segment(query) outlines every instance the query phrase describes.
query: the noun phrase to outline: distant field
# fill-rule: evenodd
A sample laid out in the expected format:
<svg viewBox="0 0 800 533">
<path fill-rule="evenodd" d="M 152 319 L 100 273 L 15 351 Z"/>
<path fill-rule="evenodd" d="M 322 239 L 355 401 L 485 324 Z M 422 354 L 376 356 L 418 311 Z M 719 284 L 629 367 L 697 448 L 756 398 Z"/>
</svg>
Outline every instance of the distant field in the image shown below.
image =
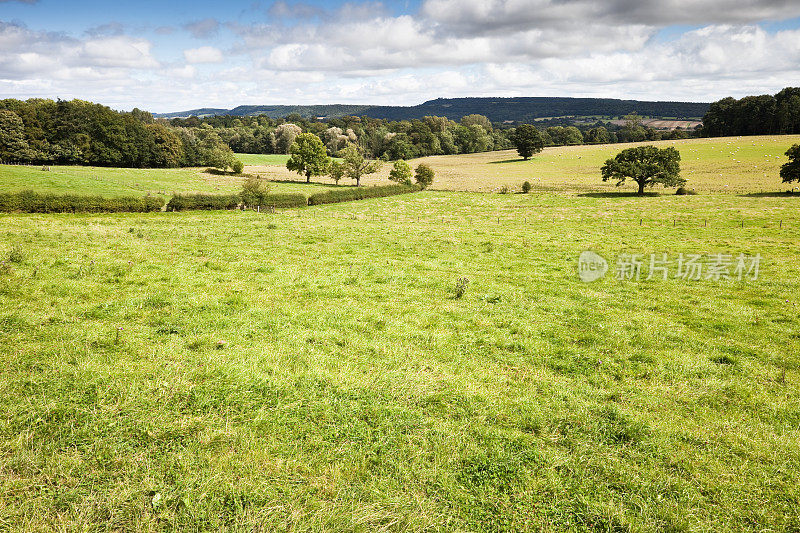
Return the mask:
<svg viewBox="0 0 800 533">
<path fill-rule="evenodd" d="M 289 210 L 272 215 L 243 212 L 210 212 L 100 215 L 0 215 L 0 473 L 0 529 L 23 531 L 715 531 L 800 531 L 800 214 L 797 198 L 745 197 L 729 194 L 647 197 L 552 193 L 505 195 L 426 191 L 392 198 Z M 758 280 L 615 280 L 613 258 L 623 253 L 647 254 L 762 254 L 763 263 Z M 612 271 L 602 280 L 587 285 L 576 278 L 577 257 L 588 248 L 610 259 Z M 454 298 L 458 279 L 468 279 L 462 299 Z"/>
<path fill-rule="evenodd" d="M 246 166 L 284 166 L 289 158 L 289 155 L 279 154 L 243 154 L 239 153 L 234 156 Z"/>
<path fill-rule="evenodd" d="M 535 189 L 570 192 L 612 191 L 619 190 L 612 182 L 605 183 L 601 181 L 600 169 L 606 159 L 635 144 L 608 145 L 547 148 L 527 162 L 521 160 L 515 151 L 508 151 L 452 156 L 436 156 L 415 160 L 412 164 L 427 163 L 436 170 L 436 178 L 433 188 L 447 190 L 492 191 L 504 186 L 518 190 L 524 180 L 530 181 Z M 681 152 L 682 176 L 688 180 L 687 187 L 702 192 L 747 193 L 765 191 L 783 191 L 790 187 L 780 181 L 779 168 L 787 160 L 784 153 L 792 144 L 800 143 L 800 136 L 770 136 L 760 137 L 698 139 L 644 143 L 662 147 L 674 146 Z M 635 186 L 628 184 L 621 190 L 634 190 Z M 655 191 L 666 191 L 657 187 Z"/>
<path fill-rule="evenodd" d="M 608 145 L 547 148 L 528 161 L 522 161 L 513 150 L 463 155 L 427 157 L 411 161 L 412 166 L 425 162 L 437 171 L 433 189 L 488 192 L 500 190 L 504 186 L 518 191 L 523 181 L 531 181 L 535 191 L 558 191 L 570 193 L 619 191 L 613 183 L 602 183 L 599 170 L 606 159 L 635 144 Z M 228 193 L 240 190 L 242 177 L 212 175 L 203 169 L 128 169 L 54 166 L 50 172 L 43 172 L 39 166 L 6 166 L 0 166 L 0 190 L 14 191 L 28 188 L 43 192 L 70 192 L 108 196 L 149 194 L 169 196 L 174 192 Z M 779 177 L 779 168 L 786 160 L 784 153 L 792 144 L 800 143 L 800 136 L 753 137 L 700 139 L 643 143 L 676 147 L 682 154 L 682 174 L 688 181 L 687 186 L 701 192 L 745 193 L 787 190 Z M 305 184 L 305 178 L 285 168 L 287 155 L 236 154 L 246 165 L 245 172 L 273 180 L 273 192 L 291 192 L 312 193 L 334 184 L 327 176 L 314 177 L 311 185 Z M 380 172 L 361 180 L 364 185 L 387 184 L 391 163 L 386 163 Z M 341 185 L 353 185 L 352 180 L 343 179 Z M 635 190 L 634 185 L 627 185 L 621 190 Z M 675 190 L 656 189 L 667 194 Z"/>
<path fill-rule="evenodd" d="M 169 197 L 174 193 L 192 192 L 226 194 L 240 191 L 244 177 L 210 174 L 202 168 L 162 169 L 137 169 L 71 166 L 52 166 L 50 171 L 42 171 L 40 166 L 0 165 L 0 191 L 10 192 L 29 189 L 39 192 L 85 194 L 99 195 L 108 197 L 128 195 L 143 196 L 148 194 Z M 308 184 L 290 181 L 272 183 L 272 193 L 314 193 L 333 184 Z M 283 177 L 290 180 L 300 177 L 287 171 Z M 285 156 L 255 156 L 278 159 Z"/>
</svg>

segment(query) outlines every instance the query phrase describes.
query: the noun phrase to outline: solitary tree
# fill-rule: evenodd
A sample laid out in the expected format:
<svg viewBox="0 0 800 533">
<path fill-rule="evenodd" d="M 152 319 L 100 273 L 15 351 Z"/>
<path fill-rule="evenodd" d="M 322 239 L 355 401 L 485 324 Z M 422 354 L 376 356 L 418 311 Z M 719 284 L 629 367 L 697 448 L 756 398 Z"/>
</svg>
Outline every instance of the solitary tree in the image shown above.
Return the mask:
<svg viewBox="0 0 800 533">
<path fill-rule="evenodd" d="M 617 180 L 617 186 L 623 184 L 628 177 L 638 184 L 638 194 L 643 195 L 645 186 L 660 184 L 666 187 L 685 185 L 686 180 L 680 177 L 680 153 L 673 147 L 661 149 L 651 145 L 625 149 L 614 158 L 607 160 L 601 169 L 603 181 Z"/>
<path fill-rule="evenodd" d="M 415 178 L 416 182 L 420 187 L 424 189 L 431 185 L 434 179 L 434 172 L 432 168 L 424 164 L 421 164 L 417 166 L 415 173 Z"/>
<path fill-rule="evenodd" d="M 294 171 L 301 175 L 305 175 L 308 183 L 311 181 L 311 176 L 317 176 L 326 174 L 329 168 L 330 163 L 330 159 L 327 155 L 326 149 L 320 138 L 311 133 L 301 133 L 295 139 L 289 150 L 291 155 L 286 164 L 287 169 Z"/>
<path fill-rule="evenodd" d="M 535 126 L 528 124 L 522 124 L 516 128 L 511 139 L 519 154 L 524 160 L 528 160 L 533 154 L 541 152 L 544 147 L 545 142 L 541 132 Z"/>
<path fill-rule="evenodd" d="M 331 178 L 337 185 L 341 179 L 344 175 L 344 164 L 336 160 L 331 160 L 331 161 L 328 173 Z"/>
<path fill-rule="evenodd" d="M 796 144 L 789 148 L 785 154 L 789 158 L 788 162 L 783 164 L 780 170 L 780 175 L 783 181 L 787 183 L 794 181 L 800 182 L 800 145 Z"/>
<path fill-rule="evenodd" d="M 339 155 L 343 158 L 344 170 L 344 174 L 350 178 L 356 180 L 356 186 L 360 186 L 360 180 L 363 176 L 377 172 L 383 164 L 379 161 L 373 161 L 365 158 L 363 150 L 354 144 L 350 144 L 341 151 Z"/>
<path fill-rule="evenodd" d="M 404 159 L 395 161 L 392 169 L 389 174 L 389 180 L 402 184 L 411 184 L 412 170 L 409 164 Z"/>
</svg>

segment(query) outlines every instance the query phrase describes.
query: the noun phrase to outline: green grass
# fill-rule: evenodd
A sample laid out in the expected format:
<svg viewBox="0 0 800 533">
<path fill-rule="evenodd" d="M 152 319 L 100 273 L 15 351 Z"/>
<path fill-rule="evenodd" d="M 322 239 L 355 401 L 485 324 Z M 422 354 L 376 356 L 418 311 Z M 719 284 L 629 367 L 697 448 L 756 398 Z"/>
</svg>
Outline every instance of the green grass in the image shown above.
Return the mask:
<svg viewBox="0 0 800 533">
<path fill-rule="evenodd" d="M 244 178 L 240 176 L 210 174 L 203 169 L 193 168 L 171 169 L 135 169 L 71 166 L 52 166 L 50 171 L 42 171 L 40 166 L 0 165 L 0 191 L 14 192 L 28 189 L 43 193 L 100 195 L 104 197 L 158 195 L 169 198 L 174 193 L 206 193 L 229 194 L 239 192 Z M 333 187 L 332 183 L 307 183 L 288 180 L 284 176 L 271 184 L 271 192 L 276 193 L 303 193 L 308 195 Z"/>
<path fill-rule="evenodd" d="M 800 264 L 798 199 L 725 195 L 629 197 L 422 192 L 412 195 L 292 210 L 273 215 L 234 212 L 128 215 L 0 215 L 0 348 L 0 527 L 14 530 L 306 530 L 787 531 L 800 529 Z M 661 281 L 580 283 L 576 274 L 577 256 L 587 248 L 611 258 L 620 253 L 760 253 L 764 258 L 759 281 Z M 452 297 L 458 278 L 470 279 L 462 299 Z"/>
<path fill-rule="evenodd" d="M 238 153 L 234 156 L 246 166 L 277 166 L 284 167 L 290 156 L 282 154 L 244 154 Z"/>
</svg>

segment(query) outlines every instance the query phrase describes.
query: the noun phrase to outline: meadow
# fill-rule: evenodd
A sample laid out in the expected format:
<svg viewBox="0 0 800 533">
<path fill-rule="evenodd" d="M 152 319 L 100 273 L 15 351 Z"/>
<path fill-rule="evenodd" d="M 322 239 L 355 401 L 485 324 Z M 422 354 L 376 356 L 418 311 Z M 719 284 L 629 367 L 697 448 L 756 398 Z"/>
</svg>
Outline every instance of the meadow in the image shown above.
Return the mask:
<svg viewBox="0 0 800 533">
<path fill-rule="evenodd" d="M 787 531 L 800 530 L 800 290 L 800 198 L 759 193 L 743 166 L 729 181 L 737 194 L 629 197 L 588 182 L 584 191 L 567 175 L 529 195 L 439 191 L 257 214 L 241 211 L 95 215 L 0 215 L 0 509 L 0 528 L 11 530 L 552 531 Z M 708 262 L 714 254 L 762 258 L 758 277 L 679 279 L 674 262 L 667 278 L 615 279 L 615 260 L 623 254 L 702 255 Z M 609 260 L 611 271 L 601 280 L 584 284 L 577 275 L 578 256 L 591 249 Z M 441 181 L 494 188 L 496 177 L 456 176 Z M 489 168 L 522 168 L 533 163 L 485 164 Z M 529 170 L 504 178 L 515 185 Z M 775 172 L 769 190 L 783 190 Z"/>
<path fill-rule="evenodd" d="M 564 147 L 549 147 L 525 162 L 512 150 L 450 156 L 431 156 L 410 161 L 413 167 L 423 162 L 433 168 L 437 174 L 432 190 L 497 192 L 503 189 L 519 191 L 523 181 L 529 181 L 535 190 L 568 193 L 635 191 L 635 186 L 628 184 L 618 188 L 613 182 L 601 182 L 600 169 L 604 162 L 625 148 L 639 144 L 653 144 L 661 147 L 674 146 L 682 153 L 682 176 L 687 179 L 687 188 L 706 193 L 763 193 L 784 191 L 791 188 L 781 182 L 778 176 L 780 165 L 786 161 L 785 152 L 793 144 L 800 143 L 800 135 L 698 139 L 607 145 L 588 145 Z M 107 196 L 151 194 L 168 197 L 175 193 L 192 192 L 230 194 L 240 190 L 244 177 L 218 174 L 202 168 L 167 169 L 131 169 L 52 166 L 50 172 L 42 172 L 40 166 L 18 166 L 0 165 L 0 190 L 9 191 L 32 189 L 38 192 L 93 194 Z M 311 184 L 305 184 L 305 178 L 284 168 L 288 155 L 235 154 L 245 165 L 244 173 L 258 175 L 272 181 L 272 192 L 313 194 L 335 185 L 328 176 L 314 177 Z M 378 173 L 363 177 L 364 185 L 386 185 L 392 165 L 386 162 Z M 339 185 L 352 186 L 352 180 L 344 179 Z"/>
<path fill-rule="evenodd" d="M 730 193 L 737 194 L 786 191 L 789 187 L 782 183 L 778 176 L 780 165 L 786 162 L 785 152 L 791 145 L 800 143 L 800 135 L 788 136 L 784 135 L 698 139 L 607 145 L 587 145 L 563 147 L 549 147 L 524 162 L 514 150 L 510 150 L 451 156 L 434 156 L 416 159 L 410 162 L 414 166 L 424 162 L 437 172 L 433 190 L 497 192 L 505 187 L 512 191 L 519 191 L 523 181 L 529 181 L 535 190 L 568 193 L 634 191 L 636 186 L 627 184 L 619 188 L 612 182 L 602 183 L 600 169 L 604 162 L 625 148 L 642 144 L 652 144 L 660 147 L 673 146 L 681 152 L 682 175 L 687 181 L 687 187 L 703 193 Z M 284 168 L 286 156 L 240 155 L 247 166 L 246 170 L 281 182 L 302 181 L 300 177 Z M 364 178 L 365 185 L 387 184 L 391 164 L 386 163 L 379 173 Z M 331 183 L 329 179 L 322 177 L 313 179 L 320 183 Z M 351 180 L 345 180 L 341 183 L 349 185 Z"/>
</svg>

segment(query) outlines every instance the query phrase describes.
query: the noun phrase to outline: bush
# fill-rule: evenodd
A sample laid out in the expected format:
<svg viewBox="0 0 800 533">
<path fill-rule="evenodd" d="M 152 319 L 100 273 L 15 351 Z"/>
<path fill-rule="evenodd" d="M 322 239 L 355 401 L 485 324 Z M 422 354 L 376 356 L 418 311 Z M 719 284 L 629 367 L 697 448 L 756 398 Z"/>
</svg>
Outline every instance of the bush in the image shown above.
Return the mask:
<svg viewBox="0 0 800 533">
<path fill-rule="evenodd" d="M 521 189 L 524 194 L 528 194 L 530 191 L 532 187 L 530 182 L 528 181 L 524 181 L 526 182 L 523 182 Z"/>
<path fill-rule="evenodd" d="M 354 187 L 335 189 L 312 195 L 308 198 L 308 205 L 318 205 L 382 197 L 419 191 L 419 187 L 406 185 L 388 185 L 386 186 L 360 187 Z"/>
<path fill-rule="evenodd" d="M 244 168 L 244 166 L 242 162 L 238 160 L 235 160 L 232 165 L 232 169 L 233 173 L 237 174 L 241 174 Z"/>
<path fill-rule="evenodd" d="M 126 197 L 106 198 L 98 196 L 40 194 L 29 190 L 16 193 L 6 193 L 0 194 L 0 212 L 56 213 L 89 213 L 112 212 L 149 212 L 161 210 L 164 205 L 164 199 L 159 197 Z"/>
<path fill-rule="evenodd" d="M 415 179 L 417 184 L 423 189 L 429 187 L 432 183 L 434 179 L 435 174 L 432 168 L 424 164 L 421 164 L 417 166 L 415 173 Z"/>
<path fill-rule="evenodd" d="M 245 206 L 252 206 L 265 205 L 264 202 L 265 197 L 269 194 L 270 187 L 267 181 L 257 176 L 251 176 L 244 182 L 240 196 L 242 201 Z"/>
<path fill-rule="evenodd" d="M 167 211 L 173 211 L 196 210 L 228 210 L 235 209 L 239 204 L 240 199 L 239 195 L 220 195 L 198 194 L 175 194 L 167 205 Z"/>
<path fill-rule="evenodd" d="M 676 191 L 675 195 L 695 195 L 698 193 L 693 189 L 688 189 L 684 187 L 679 187 Z"/>
</svg>

